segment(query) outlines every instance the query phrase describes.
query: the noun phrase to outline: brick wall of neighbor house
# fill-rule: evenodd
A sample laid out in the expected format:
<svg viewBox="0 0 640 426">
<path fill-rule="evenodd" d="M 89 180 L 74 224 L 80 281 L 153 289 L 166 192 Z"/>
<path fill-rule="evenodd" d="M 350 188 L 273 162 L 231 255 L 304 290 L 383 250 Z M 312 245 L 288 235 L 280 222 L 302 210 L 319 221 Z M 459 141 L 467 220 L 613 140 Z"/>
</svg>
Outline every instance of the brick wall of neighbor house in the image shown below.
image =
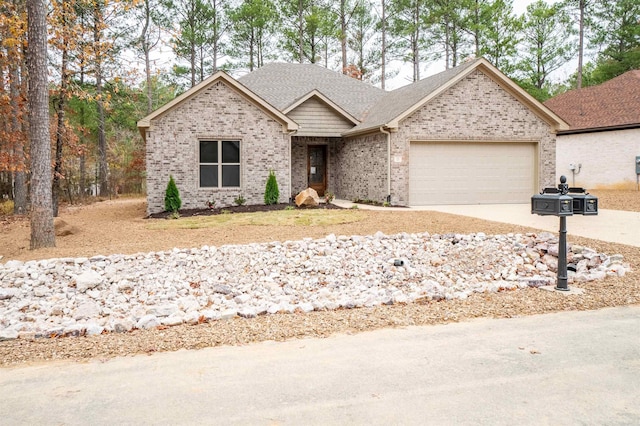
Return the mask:
<svg viewBox="0 0 640 426">
<path fill-rule="evenodd" d="M 622 130 L 562 135 L 557 136 L 557 157 L 556 176 L 567 175 L 568 183 L 573 186 L 573 176 L 569 164 L 582 164 L 579 173 L 575 175 L 575 186 L 591 189 L 601 188 L 616 189 L 636 189 L 635 157 L 640 155 L 640 128 Z"/>
<path fill-rule="evenodd" d="M 399 132 L 391 134 L 392 146 L 392 204 L 407 205 L 409 198 L 409 164 L 410 140 L 490 141 L 529 142 L 534 141 L 538 142 L 538 187 L 555 186 L 555 155 L 556 137 L 547 124 L 482 72 L 477 70 L 401 122 Z"/>
<path fill-rule="evenodd" d="M 327 190 L 335 193 L 335 151 L 336 143 L 341 138 L 300 136 L 293 136 L 291 144 L 291 165 L 292 196 L 294 197 L 300 192 L 308 187 L 307 166 L 308 168 L 307 149 L 308 145 L 327 145 Z"/>
<path fill-rule="evenodd" d="M 281 203 L 289 199 L 290 184 L 289 180 L 290 158 L 289 136 L 283 133 L 283 126 L 232 88 L 218 81 L 151 122 L 151 129 L 147 138 L 147 196 L 149 213 L 164 211 L 164 194 L 170 173 L 174 177 L 181 196 L 183 209 L 205 208 L 208 199 L 216 199 L 216 206 L 232 205 L 234 199 L 241 193 L 246 199 L 248 204 L 262 204 L 266 182 L 270 169 L 274 170 L 278 181 Z M 199 189 L 199 140 L 220 138 L 241 141 L 241 188 Z"/>
<path fill-rule="evenodd" d="M 335 162 L 337 173 L 335 179 L 335 195 L 339 198 L 349 200 L 361 199 L 385 202 L 387 194 L 387 142 L 385 134 L 378 133 L 341 140 L 336 144 Z"/>
</svg>

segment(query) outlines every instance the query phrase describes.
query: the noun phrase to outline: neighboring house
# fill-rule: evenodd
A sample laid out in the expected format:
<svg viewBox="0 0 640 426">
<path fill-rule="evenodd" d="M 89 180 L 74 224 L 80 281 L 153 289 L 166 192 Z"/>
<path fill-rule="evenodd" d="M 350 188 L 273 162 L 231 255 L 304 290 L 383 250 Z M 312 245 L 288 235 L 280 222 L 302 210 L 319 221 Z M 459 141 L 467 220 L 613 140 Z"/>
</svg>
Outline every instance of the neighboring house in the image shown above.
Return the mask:
<svg viewBox="0 0 640 426">
<path fill-rule="evenodd" d="M 170 175 L 174 177 L 181 194 L 184 208 L 204 208 L 208 199 L 216 199 L 216 205 L 231 205 L 235 197 L 242 194 L 250 205 L 263 203 L 264 188 L 270 169 L 274 170 L 279 184 L 281 202 L 285 202 L 307 187 L 315 188 L 321 196 L 327 190 L 344 199 L 364 199 L 401 205 L 496 203 L 525 203 L 542 187 L 555 185 L 555 132 L 567 128 L 563 120 L 529 95 L 484 59 L 475 59 L 454 68 L 390 92 L 316 65 L 275 63 L 266 65 L 236 80 L 223 72 L 215 74 L 140 121 L 138 126 L 146 142 L 148 209 L 149 213 L 163 211 L 164 192 Z"/>
<path fill-rule="evenodd" d="M 633 70 L 599 85 L 576 90 L 572 90 L 548 100 L 545 105 L 561 117 L 570 125 L 570 129 L 558 132 L 556 162 L 556 175 L 567 175 L 569 185 L 591 189 L 601 188 L 618 189 L 636 189 L 637 182 L 636 163 L 640 157 L 640 70 Z"/>
</svg>

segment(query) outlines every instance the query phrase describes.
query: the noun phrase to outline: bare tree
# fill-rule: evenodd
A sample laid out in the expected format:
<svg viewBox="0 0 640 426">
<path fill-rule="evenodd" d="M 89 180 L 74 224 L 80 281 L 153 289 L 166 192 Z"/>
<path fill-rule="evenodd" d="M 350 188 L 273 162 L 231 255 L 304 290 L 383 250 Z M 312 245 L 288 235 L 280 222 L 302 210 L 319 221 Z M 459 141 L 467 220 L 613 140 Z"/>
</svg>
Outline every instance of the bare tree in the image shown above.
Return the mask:
<svg viewBox="0 0 640 426">
<path fill-rule="evenodd" d="M 28 70 L 29 134 L 31 153 L 31 230 L 30 248 L 55 247 L 55 237 L 52 210 L 52 203 L 51 184 L 52 180 L 48 106 L 49 102 L 47 67 L 47 28 L 46 19 L 47 9 L 45 0 L 27 0 L 28 36 L 27 64 Z"/>
</svg>

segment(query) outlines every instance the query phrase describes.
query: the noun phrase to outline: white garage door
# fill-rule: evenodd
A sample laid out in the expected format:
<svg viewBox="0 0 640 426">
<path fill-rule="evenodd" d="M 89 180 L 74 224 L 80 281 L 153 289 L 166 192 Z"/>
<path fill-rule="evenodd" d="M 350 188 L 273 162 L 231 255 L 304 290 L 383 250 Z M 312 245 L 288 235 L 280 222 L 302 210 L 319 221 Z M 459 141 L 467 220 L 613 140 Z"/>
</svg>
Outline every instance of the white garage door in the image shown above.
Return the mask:
<svg viewBox="0 0 640 426">
<path fill-rule="evenodd" d="M 536 143 L 440 142 L 412 142 L 410 152 L 409 179 L 409 205 L 477 204 L 508 203 L 528 203 L 532 194 L 539 192 L 536 188 Z"/>
</svg>

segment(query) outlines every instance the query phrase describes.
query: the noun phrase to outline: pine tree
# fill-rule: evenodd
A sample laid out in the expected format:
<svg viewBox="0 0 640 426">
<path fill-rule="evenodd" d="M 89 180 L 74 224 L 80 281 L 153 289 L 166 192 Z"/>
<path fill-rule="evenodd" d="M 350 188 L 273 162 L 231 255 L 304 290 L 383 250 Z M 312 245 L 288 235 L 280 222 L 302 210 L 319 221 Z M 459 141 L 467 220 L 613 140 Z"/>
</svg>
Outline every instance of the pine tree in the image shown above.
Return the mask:
<svg viewBox="0 0 640 426">
<path fill-rule="evenodd" d="M 178 189 L 174 180 L 170 174 L 170 179 L 165 192 L 165 210 L 169 212 L 174 213 L 178 211 L 182 205 Z"/>
<path fill-rule="evenodd" d="M 47 28 L 46 24 L 47 6 L 45 0 L 28 0 L 27 4 L 28 22 L 28 69 L 29 131 L 31 162 L 31 216 L 30 220 L 31 228 L 31 237 L 30 248 L 55 247 L 55 237 L 52 210 L 51 183 L 52 179 L 51 165 L 49 121 L 49 96 L 47 74 Z"/>
<path fill-rule="evenodd" d="M 279 199 L 279 191 L 277 182 L 275 174 L 273 170 L 270 170 L 266 185 L 264 197 L 264 201 L 266 205 L 277 204 Z"/>
</svg>

